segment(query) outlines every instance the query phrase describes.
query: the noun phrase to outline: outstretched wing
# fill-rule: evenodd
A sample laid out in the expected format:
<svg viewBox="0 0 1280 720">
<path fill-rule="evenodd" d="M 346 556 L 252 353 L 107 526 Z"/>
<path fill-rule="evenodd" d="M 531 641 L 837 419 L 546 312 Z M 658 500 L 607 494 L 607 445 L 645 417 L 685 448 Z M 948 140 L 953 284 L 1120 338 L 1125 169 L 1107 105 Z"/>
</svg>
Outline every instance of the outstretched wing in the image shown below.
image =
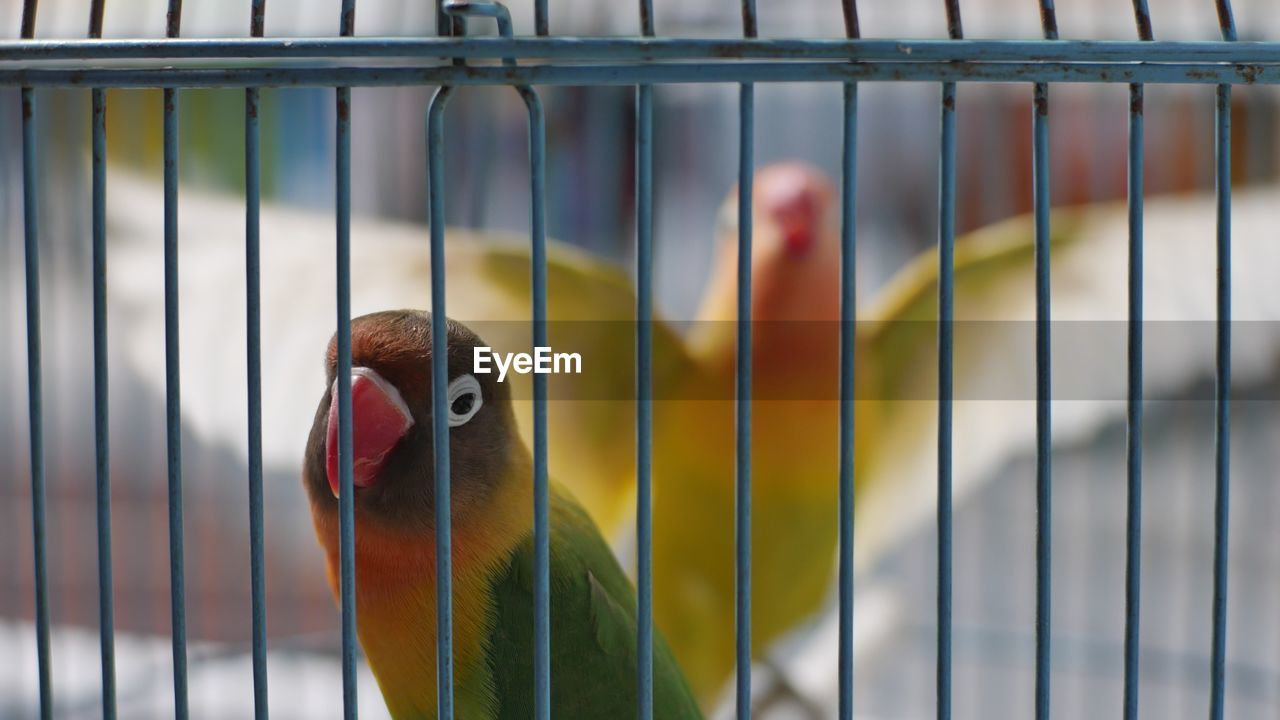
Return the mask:
<svg viewBox="0 0 1280 720">
<path fill-rule="evenodd" d="M 953 485 L 957 500 L 975 489 L 1016 453 L 1029 451 L 1035 436 L 1035 345 L 1034 225 L 1031 217 L 1019 217 L 971 234 L 956 243 L 953 450 Z M 937 253 L 930 251 L 907 267 L 863 318 L 859 338 L 864 351 L 860 372 L 872 373 L 863 395 L 878 407 L 880 432 L 868 465 L 864 497 L 859 497 L 859 562 L 870 560 L 886 545 L 934 516 L 937 478 Z M 1052 423 L 1054 444 L 1083 441 L 1124 412 L 1127 389 L 1128 221 L 1123 203 L 1055 211 L 1051 218 Z M 1144 279 L 1145 391 L 1148 399 L 1175 397 L 1212 374 L 1215 362 L 1216 274 L 1216 214 L 1212 195 L 1155 198 L 1146 202 Z M 1280 294 L 1274 291 L 1274 269 L 1280 266 L 1280 244 L 1274 242 L 1272 217 L 1280 189 L 1269 188 L 1237 192 L 1233 209 L 1234 384 L 1238 387 L 1258 383 L 1273 373 L 1280 348 L 1280 328 L 1263 321 L 1280 316 Z"/>
</svg>

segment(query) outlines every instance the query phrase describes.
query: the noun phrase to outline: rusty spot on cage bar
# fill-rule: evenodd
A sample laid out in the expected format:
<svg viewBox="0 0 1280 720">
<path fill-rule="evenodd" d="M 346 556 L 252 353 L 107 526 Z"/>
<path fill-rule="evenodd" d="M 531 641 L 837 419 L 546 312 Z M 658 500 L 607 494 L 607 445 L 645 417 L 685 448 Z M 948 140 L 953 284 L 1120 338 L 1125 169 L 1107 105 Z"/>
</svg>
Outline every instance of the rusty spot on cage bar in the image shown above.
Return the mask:
<svg viewBox="0 0 1280 720">
<path fill-rule="evenodd" d="M 250 32 L 252 37 L 261 37 L 264 35 L 265 21 L 265 3 L 259 3 L 255 2 L 252 6 L 251 11 L 251 15 Z"/>
<path fill-rule="evenodd" d="M 1130 99 L 1130 111 L 1132 114 L 1141 116 L 1144 112 L 1144 94 L 1140 92 L 1131 92 Z M 1137 90 L 1140 86 L 1133 86 L 1132 89 Z"/>
<path fill-rule="evenodd" d="M 744 36 L 755 39 L 758 35 L 758 28 L 757 19 L 753 3 L 747 2 L 743 2 L 742 7 L 742 15 L 744 32 Z"/>
<path fill-rule="evenodd" d="M 643 36 L 653 36 L 655 33 L 655 29 L 652 2 L 643 0 L 639 4 L 639 17 L 641 32 Z"/>
<path fill-rule="evenodd" d="M 1048 116 L 1048 104 L 1047 89 L 1042 85 L 1034 98 L 1035 113 L 1039 116 Z"/>
<path fill-rule="evenodd" d="M 89 37 L 96 39 L 101 38 L 102 34 L 105 0 L 92 0 L 90 10 L 89 33 Z"/>
<path fill-rule="evenodd" d="M 1232 9 L 1229 0 L 1215 0 L 1215 5 L 1219 21 L 1220 28 L 1223 34 L 1225 40 L 1235 40 L 1235 26 Z"/>
<path fill-rule="evenodd" d="M 1140 41 L 1150 41 L 1154 39 L 1151 18 L 1149 10 L 1145 3 L 1134 3 L 1135 18 Z"/>
<path fill-rule="evenodd" d="M 182 0 L 170 0 L 166 17 L 166 36 L 170 38 L 177 38 L 180 34 L 180 28 L 182 8 Z"/>
<path fill-rule="evenodd" d="M 959 0 L 945 0 L 945 5 L 948 33 L 950 39 L 957 40 L 963 38 L 963 32 L 959 4 Z"/>
<path fill-rule="evenodd" d="M 847 37 L 853 39 L 860 38 L 860 24 L 857 11 L 856 0 L 842 0 L 842 7 L 846 33 Z"/>
<path fill-rule="evenodd" d="M 1055 9 L 1051 3 L 1042 0 L 1039 4 L 1040 8 L 1041 23 L 1045 37 L 1052 40 L 1058 38 L 1058 27 Z"/>
<path fill-rule="evenodd" d="M 347 121 L 350 117 L 350 103 L 348 97 L 345 97 L 340 93 L 337 102 L 337 117 L 339 121 Z"/>
<path fill-rule="evenodd" d="M 955 110 L 955 96 L 952 94 L 944 94 L 942 102 L 943 106 L 946 110 Z"/>
<path fill-rule="evenodd" d="M 1236 71 L 1247 84 L 1255 84 L 1259 76 L 1263 71 L 1263 66 L 1255 64 L 1249 64 L 1247 65 L 1236 65 Z"/>
<path fill-rule="evenodd" d="M 36 18 L 36 14 L 37 4 L 36 0 L 24 0 L 22 11 L 20 35 L 22 39 L 32 39 L 34 36 L 34 29 Z"/>
<path fill-rule="evenodd" d="M 353 36 L 355 24 L 355 9 L 352 7 L 343 11 L 341 15 L 340 28 L 340 34 L 343 36 Z"/>
</svg>

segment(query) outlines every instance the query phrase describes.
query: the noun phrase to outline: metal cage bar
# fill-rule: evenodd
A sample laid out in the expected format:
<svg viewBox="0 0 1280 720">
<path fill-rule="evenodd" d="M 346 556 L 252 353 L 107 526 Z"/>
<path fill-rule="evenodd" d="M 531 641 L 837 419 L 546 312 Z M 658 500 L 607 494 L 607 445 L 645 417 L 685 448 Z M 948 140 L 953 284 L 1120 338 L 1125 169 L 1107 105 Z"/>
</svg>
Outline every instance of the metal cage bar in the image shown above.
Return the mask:
<svg viewBox="0 0 1280 720">
<path fill-rule="evenodd" d="M 109 448 L 109 402 L 107 330 L 106 243 L 106 94 L 103 88 L 94 88 L 91 92 L 92 219 L 92 262 L 95 458 L 95 488 L 99 589 L 99 624 L 102 692 L 102 712 L 104 720 L 115 720 L 117 704 L 115 674 L 114 625 Z M 92 0 L 88 34 L 91 39 L 101 38 L 105 0 Z"/>
<path fill-rule="evenodd" d="M 1226 624 L 1229 526 L 1230 450 L 1231 315 L 1231 84 L 1217 86 L 1215 123 L 1217 239 L 1216 326 L 1215 487 L 1210 716 L 1212 720 L 1222 720 L 1225 713 Z M 1230 0 L 1215 0 L 1223 41 L 1234 42 L 1237 36 Z"/>
<path fill-rule="evenodd" d="M 39 207 L 36 151 L 37 143 L 34 93 L 30 87 L 22 87 L 21 92 L 25 291 L 27 348 L 30 469 L 32 501 L 33 551 L 36 618 L 37 670 L 40 701 L 40 715 L 43 720 L 52 718 L 52 702 L 50 662 L 50 631 L 48 585 L 45 471 L 43 431 L 43 399 L 39 265 Z M 37 0 L 24 0 L 21 24 L 21 37 L 33 38 L 37 9 Z"/>
<path fill-rule="evenodd" d="M 735 590 L 736 676 L 735 681 L 736 717 L 740 720 L 749 720 L 751 716 L 751 666 L 752 662 L 751 629 L 751 440 L 752 315 L 751 308 L 754 157 L 754 83 L 745 82 L 740 85 L 739 106 L 738 228 L 737 281 L 737 321 L 735 385 Z M 758 24 L 754 0 L 742 0 L 743 35 L 749 39 L 758 36 Z"/>
<path fill-rule="evenodd" d="M 155 67 L 66 69 L 20 67 L 0 69 L 0 86 L 47 87 L 107 86 L 123 89 L 146 88 L 196 88 L 299 87 L 441 85 L 574 85 L 701 84 L 710 83 L 867 82 L 988 83 L 1001 82 L 1209 84 L 1280 84 L 1280 62 L 1255 63 L 1256 57 L 1243 50 L 1236 61 L 1147 62 L 1143 60 L 1086 62 L 1025 60 L 1002 62 L 981 62 L 943 59 L 906 61 L 754 62 L 718 63 L 684 61 L 647 64 L 549 64 L 512 67 L 437 65 L 347 65 L 267 68 L 263 67 L 191 68 L 166 67 L 167 62 Z"/>
<path fill-rule="evenodd" d="M 652 373 L 653 347 L 652 324 L 653 315 L 652 279 L 653 191 L 653 90 L 651 85 L 638 85 L 636 92 L 636 237 L 637 242 L 636 277 L 636 328 L 637 453 L 636 480 L 637 505 L 636 516 L 637 541 L 637 717 L 641 720 L 653 720 L 653 626 L 652 507 L 653 396 Z M 652 0 L 639 0 L 640 31 L 645 38 L 655 36 L 655 24 Z"/>
<path fill-rule="evenodd" d="M 428 175 L 428 217 L 430 237 L 430 250 L 433 358 L 431 370 L 432 386 L 432 441 L 434 460 L 434 484 L 437 600 L 436 678 L 437 714 L 440 720 L 451 720 L 453 713 L 452 567 L 450 462 L 445 394 L 448 382 L 447 364 L 434 360 L 447 354 L 444 233 L 445 227 L 443 135 L 443 114 L 455 89 L 447 85 L 439 87 L 428 105 L 426 128 Z M 445 13 L 445 0 L 437 0 L 437 31 L 441 36 L 454 35 L 455 25 L 460 33 L 463 19 Z"/>
<path fill-rule="evenodd" d="M 1036 355 L 1036 532 L 1035 717 L 1039 720 L 1048 720 L 1051 708 L 1051 611 L 1052 481 L 1050 289 L 1050 217 L 1049 88 L 1047 82 L 1034 85 L 1032 117 L 1033 131 L 1033 193 L 1035 237 Z M 1056 14 L 1052 0 L 1039 0 L 1044 38 L 1051 41 L 1058 38 Z"/>
<path fill-rule="evenodd" d="M 351 387 L 352 358 L 351 354 L 350 249 L 351 202 L 350 141 L 350 87 L 340 86 L 335 89 L 336 107 L 335 156 L 335 203 L 337 286 L 337 341 L 336 390 L 338 397 L 339 535 L 339 577 L 341 613 L 343 713 L 347 720 L 357 717 L 356 636 L 354 477 L 354 438 Z M 355 25 L 355 0 L 342 0 L 338 34 L 353 37 Z"/>
<path fill-rule="evenodd" d="M 246 190 L 245 240 L 246 260 L 246 374 L 248 393 L 248 482 L 250 533 L 250 559 L 252 622 L 252 652 L 255 720 L 265 720 L 268 716 L 268 694 L 266 652 L 265 572 L 262 437 L 260 246 L 260 129 L 259 125 L 260 93 L 257 88 L 246 88 L 245 93 L 245 168 Z M 250 34 L 254 37 L 263 37 L 265 21 L 265 0 L 251 0 Z"/>
<path fill-rule="evenodd" d="M 952 471 L 954 267 L 956 170 L 956 85 L 954 81 L 943 81 L 942 96 L 939 184 L 938 419 L 937 504 L 937 604 L 936 715 L 939 720 L 947 720 L 951 717 L 952 651 L 953 518 Z M 948 35 L 954 41 L 963 37 L 959 0 L 945 0 Z"/>
<path fill-rule="evenodd" d="M 535 719 L 551 720 L 550 603 L 550 542 L 547 411 L 547 378 L 545 374 L 534 375 L 534 549 L 534 623 Z M 545 233 L 545 118 L 540 98 L 530 86 L 517 88 L 528 109 L 532 204 L 531 210 L 533 341 L 535 347 L 547 347 L 547 271 Z"/>
<path fill-rule="evenodd" d="M 1124 671 L 1123 720 L 1137 720 L 1140 631 L 1143 394 L 1143 291 L 1144 113 L 1144 86 L 1136 83 L 1130 85 L 1127 192 L 1129 247 L 1128 290 L 1128 332 L 1126 434 L 1126 471 L 1127 479 Z M 1154 39 L 1150 16 L 1146 0 L 1132 0 L 1139 40 L 1150 42 Z"/>
<path fill-rule="evenodd" d="M 434 95 L 428 109 L 427 134 L 432 316 L 432 439 L 434 458 L 434 474 L 437 607 L 436 678 L 438 718 L 449 720 L 453 717 L 452 604 L 450 456 L 448 438 L 447 391 L 448 381 L 447 362 L 436 361 L 447 356 L 444 229 L 445 225 L 443 148 L 443 114 L 454 88 L 443 86 Z"/>
<path fill-rule="evenodd" d="M 726 39 L 643 37 L 629 38 L 597 37 L 366 37 L 340 36 L 291 38 L 279 37 L 69 40 L 65 39 L 0 40 L 0 60 L 26 63 L 33 67 L 57 61 L 100 60 L 138 61 L 140 67 L 169 67 L 172 63 L 145 62 L 157 60 L 211 61 L 257 59 L 434 59 L 444 61 L 471 59 L 507 59 L 535 61 L 526 70 L 560 59 L 591 65 L 606 62 L 711 61 L 731 68 L 749 60 L 828 61 L 874 63 L 913 61 L 933 73 L 929 62 L 1003 64 L 1008 72 L 1003 79 L 1034 82 L 1036 77 L 1019 75 L 1020 65 L 1106 63 L 1155 63 L 1179 66 L 1222 63 L 1243 65 L 1235 83 L 1261 82 L 1267 65 L 1280 63 L 1280 42 L 1256 41 L 985 40 L 884 39 L 870 38 L 825 39 L 763 38 Z M 1126 78 L 1110 73 L 1086 75 L 1086 82 L 1127 82 Z M 82 85 L 91 68 L 76 67 L 86 73 L 64 81 L 66 85 Z M 285 77 L 306 77 L 305 68 L 291 68 Z M 197 67 L 174 68 L 174 75 L 193 75 Z M 980 81 L 1000 76 L 970 76 L 963 80 Z M 748 65 L 748 71 L 730 77 L 750 77 L 756 70 Z M 891 78 L 897 80 L 921 79 L 917 75 Z M 510 76 L 498 84 L 517 83 Z M 933 82 L 951 78 L 930 75 Z M 1192 79 L 1215 84 L 1213 78 Z M 653 82 L 664 75 L 652 74 Z"/>
<path fill-rule="evenodd" d="M 169 545 L 175 717 L 185 720 L 189 713 L 187 665 L 187 653 L 181 443 L 179 327 L 178 298 L 178 137 L 177 88 L 164 88 L 163 94 L 164 275 L 166 395 L 166 430 L 168 477 Z M 178 37 L 180 30 L 182 0 L 169 0 L 166 22 L 166 37 Z"/>
<path fill-rule="evenodd" d="M 841 304 L 839 385 L 840 391 L 838 480 L 839 484 L 839 643 L 838 670 L 839 720 L 852 720 L 854 680 L 854 584 L 855 434 L 856 356 L 855 352 L 857 301 L 856 286 L 856 233 L 857 83 L 846 83 L 843 87 L 843 124 L 841 176 Z M 854 39 L 861 37 L 856 0 L 841 0 L 847 38 Z"/>
<path fill-rule="evenodd" d="M 433 445 L 435 452 L 436 553 L 437 559 L 437 714 L 443 720 L 453 717 L 452 598 L 451 527 L 449 482 L 450 468 L 448 448 L 447 363 L 434 361 L 447 355 L 445 294 L 444 113 L 454 89 L 447 85 L 440 87 L 429 105 L 427 127 L 429 218 L 431 232 Z M 533 384 L 534 440 L 533 444 L 534 542 L 534 716 L 540 720 L 551 719 L 550 606 L 550 535 L 547 436 L 547 385 L 545 375 L 535 375 Z M 531 286 L 533 346 L 547 346 L 547 295 L 545 217 L 545 118 L 540 98 L 530 86 L 515 86 L 528 111 L 531 185 Z M 506 8 L 499 3 L 445 1 L 440 6 L 445 25 L 457 31 L 466 15 L 495 18 L 502 36 L 512 36 L 512 21 Z M 546 30 L 545 7 L 538 22 L 540 31 Z M 503 68 L 514 69 L 515 59 L 503 59 Z"/>
</svg>

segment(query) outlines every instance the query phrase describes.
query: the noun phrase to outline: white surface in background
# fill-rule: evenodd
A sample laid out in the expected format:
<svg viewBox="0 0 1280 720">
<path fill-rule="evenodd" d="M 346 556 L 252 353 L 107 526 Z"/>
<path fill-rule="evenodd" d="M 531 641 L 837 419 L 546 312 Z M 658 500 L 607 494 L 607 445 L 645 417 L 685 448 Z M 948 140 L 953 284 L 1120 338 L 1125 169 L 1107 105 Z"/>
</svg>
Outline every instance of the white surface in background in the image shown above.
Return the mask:
<svg viewBox="0 0 1280 720">
<path fill-rule="evenodd" d="M 341 666 L 335 654 L 272 651 L 268 653 L 269 706 L 272 718 L 341 718 Z M 251 717 L 253 713 L 252 661 L 247 648 L 192 643 L 188 655 L 191 718 Z M 172 649 L 168 638 L 116 635 L 116 654 L 118 706 L 120 718 L 171 717 L 173 712 Z M 97 630 L 59 627 L 52 635 L 52 675 L 56 717 L 76 720 L 100 717 L 100 648 Z M 824 717 L 834 716 L 837 708 L 838 616 L 833 605 L 814 626 L 800 634 L 792 648 L 783 648 L 778 654 L 794 688 L 821 708 Z M 0 673 L 0 716 L 35 716 L 39 694 L 35 664 L 36 650 L 34 626 L 28 623 L 0 623 L 0 657 L 19 658 L 18 672 Z M 876 651 L 891 635 L 901 617 L 893 588 L 880 583 L 858 591 L 854 654 L 859 659 Z M 389 717 L 367 664 L 359 663 L 359 717 L 368 720 Z M 775 689 L 769 668 L 755 667 L 753 689 L 757 702 Z M 733 694 L 729 686 L 725 703 L 714 718 L 732 718 Z M 779 720 L 796 717 L 784 702 L 767 716 Z"/>
<path fill-rule="evenodd" d="M 829 607 L 810 627 L 793 634 L 793 638 L 778 647 L 774 654 L 792 689 L 824 717 L 836 717 L 839 709 L 839 618 L 837 598 L 833 595 Z M 854 667 L 859 667 L 890 641 L 903 619 L 898 588 L 889 582 L 865 583 L 855 591 L 854 636 Z M 772 720 L 814 720 L 796 701 L 780 698 L 776 704 L 759 714 Z M 753 696 L 756 702 L 777 692 L 776 678 L 768 669 L 757 666 L 753 671 Z M 733 693 L 730 685 L 725 702 L 715 718 L 730 720 L 733 716 Z"/>
<path fill-rule="evenodd" d="M 342 686 L 340 661 L 336 655 L 306 654 L 299 652 L 272 652 L 268 653 L 269 710 L 272 718 L 342 718 Z M 173 718 L 172 649 L 168 637 L 142 637 L 117 634 L 115 645 L 118 715 L 122 718 Z M 194 643 L 188 647 L 189 698 L 192 718 L 252 718 L 254 705 L 251 657 L 246 649 Z M 76 720 L 101 717 L 100 645 L 97 630 L 58 627 L 51 636 L 51 671 L 55 718 Z M 35 717 L 38 713 L 38 685 L 35 662 L 36 650 L 34 626 L 29 623 L 0 623 L 0 657 L 18 660 L 15 671 L 0 672 L 0 717 Z M 358 664 L 358 706 L 361 719 L 376 720 L 389 717 L 368 665 Z"/>
</svg>

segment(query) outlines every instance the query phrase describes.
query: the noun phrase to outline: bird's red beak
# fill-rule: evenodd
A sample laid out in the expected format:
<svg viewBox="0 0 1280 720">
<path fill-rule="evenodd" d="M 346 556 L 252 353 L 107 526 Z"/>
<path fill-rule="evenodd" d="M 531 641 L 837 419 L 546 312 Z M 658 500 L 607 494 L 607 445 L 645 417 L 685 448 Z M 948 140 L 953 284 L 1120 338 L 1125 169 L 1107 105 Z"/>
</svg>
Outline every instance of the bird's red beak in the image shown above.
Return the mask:
<svg viewBox="0 0 1280 720">
<path fill-rule="evenodd" d="M 353 427 L 353 482 L 355 487 L 367 487 L 373 484 L 391 452 L 414 423 L 411 412 L 397 389 L 374 370 L 358 366 L 352 370 L 351 388 Z M 326 441 L 326 469 L 328 481 L 334 496 L 339 497 L 340 476 L 339 469 L 338 404 L 336 380 L 331 395 Z"/>
</svg>

